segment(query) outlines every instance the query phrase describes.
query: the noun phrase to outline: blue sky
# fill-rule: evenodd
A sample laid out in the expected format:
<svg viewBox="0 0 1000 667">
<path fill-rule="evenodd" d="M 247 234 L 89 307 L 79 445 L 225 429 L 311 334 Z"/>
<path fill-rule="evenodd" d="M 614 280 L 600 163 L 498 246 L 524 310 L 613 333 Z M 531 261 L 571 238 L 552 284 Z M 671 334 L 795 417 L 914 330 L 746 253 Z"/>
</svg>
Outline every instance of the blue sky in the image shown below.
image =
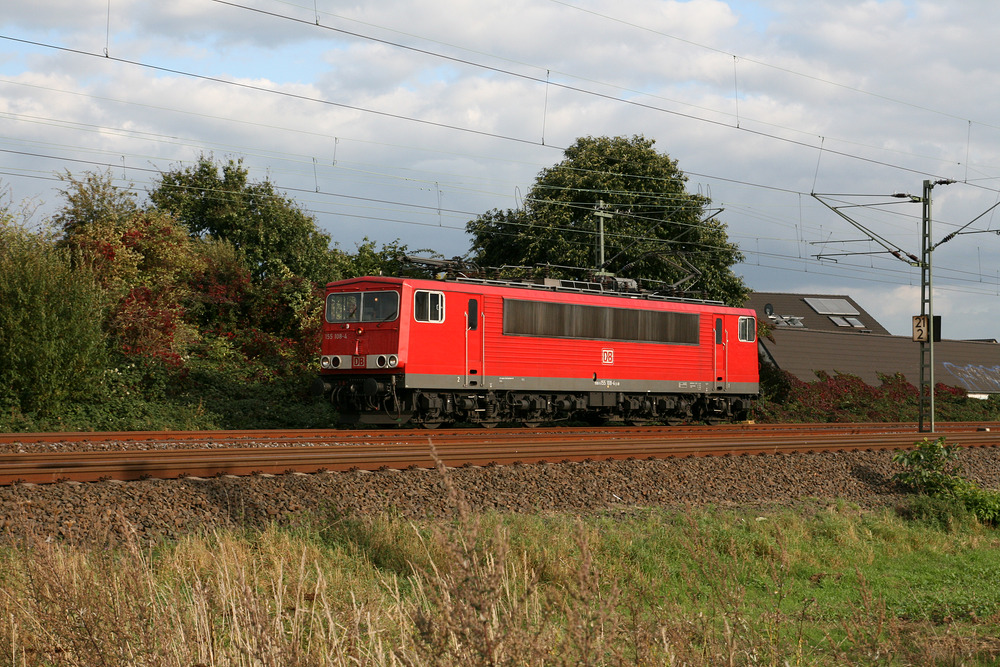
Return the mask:
<svg viewBox="0 0 1000 667">
<path fill-rule="evenodd" d="M 571 0 L 341 3 L 336 1 L 204 0 L 146 3 L 129 0 L 39 0 L 6 8 L 0 22 L 0 180 L 14 201 L 32 200 L 41 219 L 59 205 L 57 172 L 110 169 L 118 180 L 144 190 L 157 171 L 191 163 L 203 153 L 243 159 L 255 179 L 269 178 L 310 213 L 348 251 L 366 237 L 459 256 L 468 250 L 465 222 L 488 209 L 517 207 L 539 172 L 562 159 L 562 148 L 585 135 L 646 135 L 690 175 L 689 189 L 710 194 L 748 260 L 736 269 L 755 290 L 851 294 L 895 333 L 905 334 L 918 307 L 919 271 L 885 255 L 846 255 L 871 249 L 872 243 L 847 243 L 860 233 L 812 198 L 810 192 L 869 194 L 919 191 L 924 178 L 960 181 L 934 190 L 935 236 L 942 239 L 997 202 L 1000 190 L 1000 48 L 992 27 L 1000 23 L 1000 5 L 986 0 L 952 3 L 861 0 L 820 1 L 628 0 L 613 4 Z M 1000 338 L 1000 237 L 990 232 L 960 235 L 935 251 L 936 310 L 946 318 L 945 335 Z M 855 209 L 863 224 L 906 249 L 919 250 L 919 206 L 886 210 Z M 995 210 L 965 231 L 987 232 L 1000 228 Z M 836 262 L 813 257 L 840 252 Z"/>
</svg>

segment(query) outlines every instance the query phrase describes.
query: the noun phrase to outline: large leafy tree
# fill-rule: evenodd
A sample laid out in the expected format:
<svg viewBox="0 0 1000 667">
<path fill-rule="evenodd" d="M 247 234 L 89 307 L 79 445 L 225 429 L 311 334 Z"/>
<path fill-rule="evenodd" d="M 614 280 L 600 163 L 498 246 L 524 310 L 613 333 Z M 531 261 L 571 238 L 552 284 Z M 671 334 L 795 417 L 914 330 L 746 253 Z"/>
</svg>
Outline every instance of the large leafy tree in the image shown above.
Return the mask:
<svg viewBox="0 0 1000 667">
<path fill-rule="evenodd" d="M 201 353 L 222 338 L 249 357 L 265 359 L 286 365 L 289 358 L 306 359 L 318 348 L 316 336 L 322 297 L 312 279 L 293 273 L 277 249 L 278 256 L 267 257 L 260 253 L 261 262 L 254 264 L 231 241 L 192 233 L 168 211 L 155 206 L 140 208 L 131 193 L 116 186 L 110 174 L 64 175 L 66 204 L 53 218 L 61 228 L 60 246 L 69 250 L 76 266 L 94 273 L 110 304 L 104 324 L 117 352 L 181 369 L 185 359 Z M 326 241 L 317 257 L 327 262 Z M 205 225 L 220 225 L 219 220 L 205 219 Z M 262 270 L 254 277 L 252 266 Z M 264 226 L 271 220 L 258 220 Z"/>
<path fill-rule="evenodd" d="M 178 366 L 185 346 L 197 336 L 184 319 L 184 302 L 190 295 L 189 278 L 201 263 L 196 247 L 185 228 L 168 215 L 154 209 L 141 209 L 130 189 L 115 186 L 110 172 L 84 174 L 81 178 L 68 173 L 60 177 L 68 184 L 62 193 L 67 203 L 53 216 L 53 221 L 60 229 L 59 247 L 68 251 L 76 267 L 93 275 L 103 289 L 109 305 L 105 327 L 120 353 L 156 358 Z"/>
<path fill-rule="evenodd" d="M 712 217 L 710 198 L 686 191 L 687 178 L 672 159 L 654 150 L 654 141 L 641 137 L 582 137 L 565 151 L 564 161 L 540 173 L 520 210 L 491 210 L 468 223 L 474 259 L 485 267 L 548 265 L 549 274 L 565 277 L 580 277 L 580 271 L 569 267 L 592 268 L 642 280 L 652 288 L 675 293 L 693 294 L 741 305 L 750 292 L 740 278 L 733 273 L 732 266 L 744 259 L 737 246 L 728 241 L 725 224 Z M 600 213 L 604 216 L 604 266 L 596 267 Z"/>
<path fill-rule="evenodd" d="M 286 196 L 276 191 L 271 181 L 251 182 L 241 160 L 230 160 L 220 167 L 209 157 L 201 156 L 195 165 L 161 173 L 159 182 L 149 194 L 156 208 L 171 214 L 184 224 L 193 236 L 214 238 L 231 243 L 242 255 L 252 275 L 257 279 L 294 276 L 308 279 L 321 284 L 337 278 L 338 252 L 330 247 L 331 237 L 319 230 L 314 219 Z"/>
<path fill-rule="evenodd" d="M 67 184 L 65 189 L 58 190 L 67 203 L 53 216 L 52 223 L 68 236 L 83 232 L 95 225 L 102 225 L 106 227 L 124 227 L 139 210 L 136 196 L 130 187 L 116 187 L 110 169 L 103 172 L 88 172 L 81 177 L 74 176 L 68 170 L 56 176 Z"/>
<path fill-rule="evenodd" d="M 405 257 L 411 253 L 406 244 L 402 244 L 398 239 L 383 243 L 379 249 L 376 242 L 366 238 L 356 245 L 356 250 L 353 254 L 343 253 L 339 265 L 339 269 L 344 278 L 364 276 L 375 276 L 380 275 L 428 278 L 432 276 L 432 272 L 422 266 L 408 262 Z M 435 257 L 434 251 L 428 249 L 419 249 L 411 252 L 417 257 Z"/>
</svg>

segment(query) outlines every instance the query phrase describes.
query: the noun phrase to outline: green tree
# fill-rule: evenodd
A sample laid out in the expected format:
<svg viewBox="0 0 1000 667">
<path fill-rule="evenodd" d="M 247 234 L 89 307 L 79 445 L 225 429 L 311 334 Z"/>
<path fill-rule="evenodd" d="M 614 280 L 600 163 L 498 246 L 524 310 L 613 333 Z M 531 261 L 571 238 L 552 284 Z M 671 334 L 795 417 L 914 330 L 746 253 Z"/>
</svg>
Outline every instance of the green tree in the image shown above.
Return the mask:
<svg viewBox="0 0 1000 667">
<path fill-rule="evenodd" d="M 398 239 L 388 243 L 383 243 L 380 250 L 375 242 L 365 237 L 363 241 L 357 244 L 355 254 L 343 253 L 338 264 L 339 271 L 344 278 L 366 276 L 405 276 L 427 278 L 432 274 L 422 267 L 403 261 L 403 255 L 411 254 L 406 245 L 400 243 Z M 420 249 L 412 253 L 421 256 L 432 256 L 433 252 L 428 249 Z"/>
<path fill-rule="evenodd" d="M 637 137 L 582 137 L 566 150 L 564 161 L 540 173 L 520 210 L 491 210 L 468 223 L 474 260 L 486 267 L 551 265 L 550 274 L 578 278 L 580 272 L 558 267 L 595 267 L 599 219 L 595 214 L 603 203 L 605 266 L 597 268 L 646 281 L 667 291 L 693 293 L 742 306 L 750 291 L 731 268 L 744 258 L 736 245 L 729 242 L 725 224 L 709 216 L 710 198 L 685 191 L 687 179 L 674 160 L 655 151 L 653 140 Z"/>
<path fill-rule="evenodd" d="M 87 269 L 72 266 L 67 249 L 57 247 L 51 235 L 44 231 L 30 231 L 21 226 L 5 210 L 0 213 L 0 405 L 7 411 L 57 416 L 67 402 L 92 396 L 99 385 L 105 367 L 106 351 L 102 325 L 105 306 L 103 291 Z"/>
<path fill-rule="evenodd" d="M 61 180 L 69 185 L 59 191 L 66 200 L 66 205 L 53 216 L 52 222 L 67 235 L 72 235 L 96 223 L 114 226 L 127 222 L 139 209 L 135 194 L 128 188 L 115 187 L 111 172 L 108 170 L 101 173 L 88 172 L 81 178 L 75 177 L 68 171 L 58 175 Z"/>
<path fill-rule="evenodd" d="M 171 214 L 186 226 L 193 236 L 213 238 L 229 242 L 240 251 L 254 279 L 295 275 L 321 284 L 337 278 L 337 251 L 330 247 L 331 237 L 318 229 L 314 219 L 299 208 L 291 199 L 277 192 L 270 181 L 250 182 L 242 160 L 231 159 L 220 167 L 209 157 L 202 155 L 194 166 L 161 173 L 159 182 L 150 193 L 150 198 L 156 207 Z"/>
</svg>

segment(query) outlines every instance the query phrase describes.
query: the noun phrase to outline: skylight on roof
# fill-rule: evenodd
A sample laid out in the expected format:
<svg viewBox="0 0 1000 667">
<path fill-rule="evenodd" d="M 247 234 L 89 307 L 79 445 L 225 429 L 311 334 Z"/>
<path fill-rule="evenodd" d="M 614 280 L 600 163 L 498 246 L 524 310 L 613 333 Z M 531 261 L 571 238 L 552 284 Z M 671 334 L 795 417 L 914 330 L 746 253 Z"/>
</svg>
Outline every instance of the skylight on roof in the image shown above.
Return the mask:
<svg viewBox="0 0 1000 667">
<path fill-rule="evenodd" d="M 831 316 L 833 315 L 827 317 L 838 327 L 843 327 L 864 328 L 864 325 L 858 318 L 850 316 Z"/>
<path fill-rule="evenodd" d="M 818 314 L 831 316 L 860 315 L 859 311 L 855 308 L 845 299 L 827 298 L 806 298 L 802 299 Z"/>
</svg>

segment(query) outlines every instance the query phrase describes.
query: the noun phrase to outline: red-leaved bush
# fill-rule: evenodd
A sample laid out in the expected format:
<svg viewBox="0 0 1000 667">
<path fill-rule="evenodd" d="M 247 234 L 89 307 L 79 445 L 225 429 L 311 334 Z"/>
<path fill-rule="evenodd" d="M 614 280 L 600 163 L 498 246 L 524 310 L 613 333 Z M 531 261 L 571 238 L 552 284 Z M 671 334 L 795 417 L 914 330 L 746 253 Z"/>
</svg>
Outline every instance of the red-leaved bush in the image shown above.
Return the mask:
<svg viewBox="0 0 1000 667">
<path fill-rule="evenodd" d="M 817 373 L 817 381 L 805 382 L 784 371 L 762 367 L 762 395 L 755 408 L 755 419 L 762 422 L 909 422 L 917 420 L 919 415 L 919 390 L 900 373 L 891 375 L 879 374 L 880 386 L 869 385 L 855 375 Z M 935 388 L 935 407 L 936 419 L 948 421 L 977 421 L 998 419 L 1000 404 L 996 399 L 984 400 L 969 398 L 963 388 L 948 386 L 938 383 Z"/>
</svg>

